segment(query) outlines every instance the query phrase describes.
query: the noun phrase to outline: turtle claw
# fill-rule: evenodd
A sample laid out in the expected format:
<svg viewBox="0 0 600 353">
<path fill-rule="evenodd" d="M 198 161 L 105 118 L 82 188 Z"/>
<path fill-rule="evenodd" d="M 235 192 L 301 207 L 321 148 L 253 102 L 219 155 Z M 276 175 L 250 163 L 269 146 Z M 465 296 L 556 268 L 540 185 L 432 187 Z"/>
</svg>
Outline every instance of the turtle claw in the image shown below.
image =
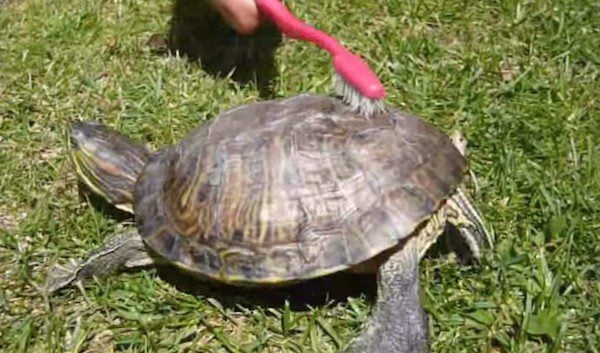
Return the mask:
<svg viewBox="0 0 600 353">
<path fill-rule="evenodd" d="M 49 295 L 54 293 L 61 289 L 66 287 L 81 279 L 78 275 L 81 271 L 81 264 L 74 260 L 70 260 L 67 264 L 61 265 L 55 265 L 50 271 L 44 284 L 43 289 L 44 292 Z"/>
</svg>

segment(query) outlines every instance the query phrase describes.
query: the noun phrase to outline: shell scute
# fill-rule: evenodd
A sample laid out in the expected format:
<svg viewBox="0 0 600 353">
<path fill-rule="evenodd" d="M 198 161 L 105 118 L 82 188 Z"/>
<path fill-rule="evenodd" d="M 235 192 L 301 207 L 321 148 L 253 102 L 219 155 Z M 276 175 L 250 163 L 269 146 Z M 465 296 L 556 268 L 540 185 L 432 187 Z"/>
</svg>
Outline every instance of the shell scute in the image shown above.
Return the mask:
<svg viewBox="0 0 600 353">
<path fill-rule="evenodd" d="M 237 284 L 278 283 L 323 275 L 355 265 L 391 248 L 414 231 L 459 184 L 465 166 L 464 159 L 445 135 L 428 123 L 392 109 L 365 120 L 335 98 L 311 95 L 302 95 L 290 99 L 257 103 L 232 109 L 192 132 L 178 146 L 169 148 L 153 157 L 136 184 L 135 209 L 141 234 L 148 245 L 160 255 L 188 270 L 216 279 Z"/>
</svg>

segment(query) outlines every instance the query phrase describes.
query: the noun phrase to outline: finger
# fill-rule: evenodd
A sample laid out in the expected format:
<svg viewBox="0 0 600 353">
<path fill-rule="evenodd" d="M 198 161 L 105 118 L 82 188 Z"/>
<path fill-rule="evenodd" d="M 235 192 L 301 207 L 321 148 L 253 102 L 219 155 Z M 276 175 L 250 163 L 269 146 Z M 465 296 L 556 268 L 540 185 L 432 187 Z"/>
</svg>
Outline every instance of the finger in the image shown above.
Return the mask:
<svg viewBox="0 0 600 353">
<path fill-rule="evenodd" d="M 253 0 L 213 0 L 214 5 L 221 14 L 232 26 L 237 32 L 243 35 L 248 35 L 254 33 L 260 24 L 260 14 Z"/>
</svg>

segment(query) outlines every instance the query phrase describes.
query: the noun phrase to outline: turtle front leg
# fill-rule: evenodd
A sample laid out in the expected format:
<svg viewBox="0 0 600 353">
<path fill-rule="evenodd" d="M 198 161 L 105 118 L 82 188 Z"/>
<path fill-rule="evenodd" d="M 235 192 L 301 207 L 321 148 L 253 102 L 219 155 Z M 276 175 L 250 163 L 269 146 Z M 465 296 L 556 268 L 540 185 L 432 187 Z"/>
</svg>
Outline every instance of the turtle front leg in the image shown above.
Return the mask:
<svg viewBox="0 0 600 353">
<path fill-rule="evenodd" d="M 412 236 L 402 247 L 399 251 L 391 255 L 379 269 L 378 278 L 378 297 L 371 314 L 361 335 L 352 342 L 345 353 L 425 353 L 429 351 L 428 336 L 428 320 L 427 315 L 421 307 L 419 297 L 419 273 L 418 269 L 419 257 L 419 236 Z"/>
<path fill-rule="evenodd" d="M 95 250 L 84 260 L 79 262 L 73 261 L 65 265 L 57 265 L 53 267 L 48 275 L 44 288 L 46 293 L 50 294 L 70 285 L 76 282 L 82 282 L 93 277 L 123 270 L 154 265 L 154 261 L 147 251 L 142 239 L 137 230 L 129 230 L 108 237 L 100 248 Z"/>
</svg>

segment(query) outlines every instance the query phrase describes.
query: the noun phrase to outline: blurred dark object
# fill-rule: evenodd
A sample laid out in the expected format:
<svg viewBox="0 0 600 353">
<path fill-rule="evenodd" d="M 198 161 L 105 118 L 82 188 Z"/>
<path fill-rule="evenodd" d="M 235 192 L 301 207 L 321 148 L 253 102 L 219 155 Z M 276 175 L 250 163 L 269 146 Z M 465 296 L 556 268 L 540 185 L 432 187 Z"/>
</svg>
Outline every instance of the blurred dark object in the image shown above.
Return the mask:
<svg viewBox="0 0 600 353">
<path fill-rule="evenodd" d="M 239 305 L 251 307 L 278 308 L 284 307 L 286 300 L 293 311 L 306 311 L 313 307 L 321 307 L 333 304 L 346 303 L 349 298 L 364 298 L 372 302 L 376 295 L 376 274 L 357 274 L 345 271 L 288 285 L 269 287 L 237 287 L 212 281 L 202 281 L 181 271 L 170 265 L 157 266 L 157 273 L 160 278 L 173 286 L 179 291 L 197 296 L 216 298 L 224 307 L 233 308 Z"/>
<path fill-rule="evenodd" d="M 169 42 L 167 38 L 166 37 L 159 34 L 152 34 L 148 40 L 147 41 L 147 45 L 151 51 L 157 54 L 167 54 L 169 50 Z"/>
<path fill-rule="evenodd" d="M 232 79 L 240 83 L 256 82 L 261 98 L 268 98 L 272 96 L 271 83 L 276 75 L 274 59 L 275 50 L 281 41 L 281 35 L 275 26 L 270 23 L 264 23 L 255 35 L 249 36 L 242 36 L 238 34 L 229 26 L 218 12 L 205 0 L 175 0 L 168 42 L 173 53 L 178 52 L 194 61 L 199 60 L 204 70 L 211 75 L 222 76 L 229 75 L 233 70 Z"/>
</svg>

